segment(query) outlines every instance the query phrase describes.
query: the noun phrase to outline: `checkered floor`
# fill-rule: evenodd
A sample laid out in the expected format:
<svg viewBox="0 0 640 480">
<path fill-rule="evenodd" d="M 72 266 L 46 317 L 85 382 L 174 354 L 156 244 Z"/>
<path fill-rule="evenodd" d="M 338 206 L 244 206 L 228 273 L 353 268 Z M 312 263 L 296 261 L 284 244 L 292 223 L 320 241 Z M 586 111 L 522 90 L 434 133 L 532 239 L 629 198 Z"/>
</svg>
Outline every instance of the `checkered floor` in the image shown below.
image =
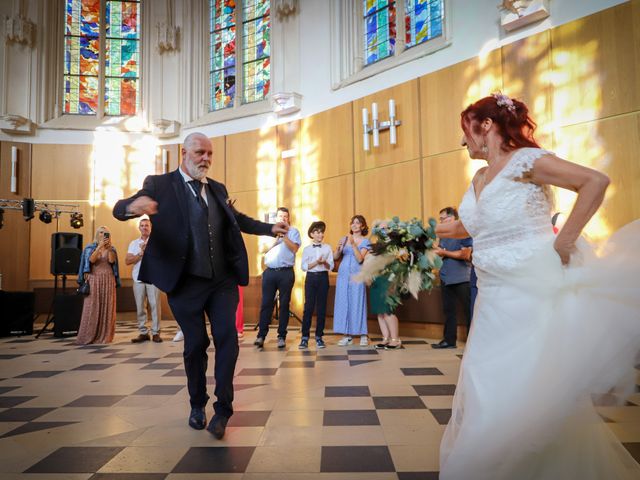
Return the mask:
<svg viewBox="0 0 640 480">
<path fill-rule="evenodd" d="M 32 337 L 0 339 L 0 475 L 3 479 L 24 478 L 53 479 L 158 479 L 323 479 L 327 480 L 438 479 L 438 445 L 448 419 L 462 350 L 435 351 L 428 346 L 431 340 L 404 339 L 405 348 L 398 351 L 377 351 L 370 347 L 337 347 L 338 336 L 325 336 L 329 348 L 316 352 L 313 340 L 308 351 L 298 351 L 299 331 L 290 331 L 286 350 L 277 350 L 273 331 L 263 351 L 253 348 L 254 333 L 249 330 L 242 343 L 236 374 L 236 409 L 223 440 L 218 442 L 207 431 L 196 431 L 186 426 L 189 407 L 181 358 L 182 343 L 172 343 L 176 323 L 167 321 L 163 324 L 164 343 L 131 344 L 130 339 L 138 333 L 130 315 L 120 315 L 115 342 L 107 346 L 77 347 L 72 338 L 56 339 L 46 334 L 36 340 Z M 640 460 L 640 394 L 635 394 L 625 406 L 611 407 L 607 398 L 598 399 L 600 413 L 634 456 Z"/>
</svg>

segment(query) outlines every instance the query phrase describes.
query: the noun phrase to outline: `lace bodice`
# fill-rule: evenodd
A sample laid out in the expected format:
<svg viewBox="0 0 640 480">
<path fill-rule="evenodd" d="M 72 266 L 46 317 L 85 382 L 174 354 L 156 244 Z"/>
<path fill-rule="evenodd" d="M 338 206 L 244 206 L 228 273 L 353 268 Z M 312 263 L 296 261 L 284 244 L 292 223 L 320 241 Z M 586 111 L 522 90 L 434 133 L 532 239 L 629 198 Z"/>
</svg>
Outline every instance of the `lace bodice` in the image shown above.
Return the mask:
<svg viewBox="0 0 640 480">
<path fill-rule="evenodd" d="M 550 194 L 548 188 L 518 180 L 531 170 L 537 158 L 552 152 L 535 148 L 522 148 L 515 152 L 505 167 L 484 187 L 477 200 L 473 183 L 463 197 L 459 210 L 460 218 L 466 229 L 473 238 L 473 263 L 478 269 L 487 271 L 502 270 L 510 270 L 517 267 L 521 262 L 531 257 L 538 246 L 552 238 Z"/>
</svg>

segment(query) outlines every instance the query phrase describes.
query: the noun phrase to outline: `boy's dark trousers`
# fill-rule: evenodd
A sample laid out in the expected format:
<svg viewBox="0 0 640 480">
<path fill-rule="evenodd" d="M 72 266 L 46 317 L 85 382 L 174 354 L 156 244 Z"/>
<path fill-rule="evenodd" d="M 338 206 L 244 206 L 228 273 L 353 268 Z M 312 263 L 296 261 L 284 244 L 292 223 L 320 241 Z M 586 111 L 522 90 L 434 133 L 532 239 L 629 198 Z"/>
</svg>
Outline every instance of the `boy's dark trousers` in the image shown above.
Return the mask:
<svg viewBox="0 0 640 480">
<path fill-rule="evenodd" d="M 310 333 L 311 321 L 314 310 L 316 310 L 317 318 L 317 322 L 315 336 L 320 337 L 324 336 L 324 331 L 327 299 L 329 287 L 329 275 L 327 271 L 321 272 L 307 272 L 305 283 L 305 300 L 302 324 L 302 337 L 309 337 Z"/>
</svg>

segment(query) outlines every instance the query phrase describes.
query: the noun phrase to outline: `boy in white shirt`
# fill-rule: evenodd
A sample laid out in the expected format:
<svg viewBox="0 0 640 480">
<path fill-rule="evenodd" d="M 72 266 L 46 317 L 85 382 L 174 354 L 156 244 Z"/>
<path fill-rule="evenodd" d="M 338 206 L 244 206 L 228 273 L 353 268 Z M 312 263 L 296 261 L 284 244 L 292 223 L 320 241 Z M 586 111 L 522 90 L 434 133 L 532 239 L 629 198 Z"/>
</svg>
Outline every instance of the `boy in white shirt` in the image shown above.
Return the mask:
<svg viewBox="0 0 640 480">
<path fill-rule="evenodd" d="M 329 287 L 329 273 L 333 268 L 334 264 L 332 248 L 327 244 L 322 243 L 327 225 L 321 221 L 316 221 L 309 226 L 308 234 L 313 242 L 303 250 L 302 259 L 302 270 L 307 272 L 305 283 L 305 300 L 302 324 L 302 338 L 298 349 L 307 349 L 310 333 L 311 319 L 315 309 L 317 314 L 317 322 L 315 336 L 317 349 L 326 348 L 323 339 L 326 311 L 327 298 Z"/>
</svg>

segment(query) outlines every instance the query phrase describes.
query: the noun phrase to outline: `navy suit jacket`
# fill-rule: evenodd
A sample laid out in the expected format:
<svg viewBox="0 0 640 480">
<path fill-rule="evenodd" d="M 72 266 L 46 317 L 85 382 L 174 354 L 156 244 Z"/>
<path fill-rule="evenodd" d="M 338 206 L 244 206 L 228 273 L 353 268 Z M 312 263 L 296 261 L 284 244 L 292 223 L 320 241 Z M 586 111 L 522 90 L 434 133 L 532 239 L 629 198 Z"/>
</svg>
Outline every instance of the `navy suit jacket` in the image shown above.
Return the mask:
<svg viewBox="0 0 640 480">
<path fill-rule="evenodd" d="M 140 196 L 149 196 L 158 203 L 158 212 L 150 217 L 152 224 L 152 231 L 140 266 L 139 280 L 153 284 L 163 291 L 169 293 L 176 288 L 185 269 L 189 246 L 189 231 L 187 207 L 185 195 L 184 182 L 179 170 L 165 174 L 148 176 L 144 181 L 143 188 L 131 197 L 118 201 L 114 207 L 113 214 L 116 219 L 124 221 L 139 216 L 127 213 L 127 206 Z M 258 235 L 273 235 L 271 229 L 273 225 L 255 220 L 237 211 L 228 204 L 228 192 L 223 184 L 207 178 L 208 184 L 215 199 L 228 217 L 228 229 L 224 233 L 224 253 L 227 264 L 234 275 L 239 285 L 247 286 L 249 278 L 248 258 L 241 232 Z"/>
</svg>

